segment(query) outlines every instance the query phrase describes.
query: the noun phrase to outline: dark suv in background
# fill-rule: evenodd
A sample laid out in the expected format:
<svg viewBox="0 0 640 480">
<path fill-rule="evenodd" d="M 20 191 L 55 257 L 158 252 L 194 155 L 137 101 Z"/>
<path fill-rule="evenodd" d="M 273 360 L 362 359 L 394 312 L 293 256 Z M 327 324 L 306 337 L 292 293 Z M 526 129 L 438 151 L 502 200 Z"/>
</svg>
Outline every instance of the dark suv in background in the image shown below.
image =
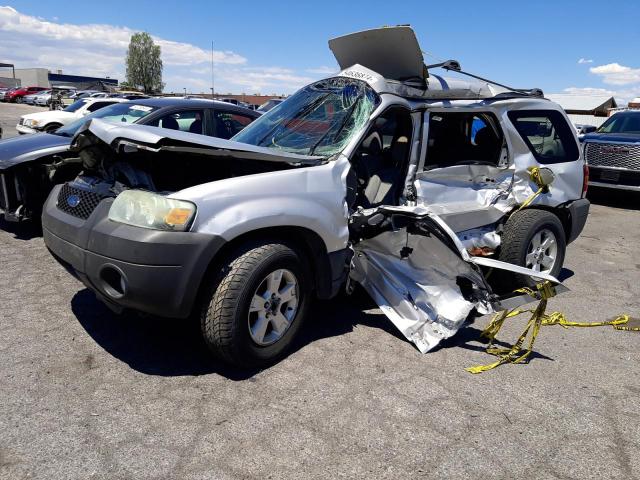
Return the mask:
<svg viewBox="0 0 640 480">
<path fill-rule="evenodd" d="M 627 190 L 640 191 L 640 110 L 629 110 L 616 113 L 593 133 L 587 134 L 583 137 L 584 158 L 589 167 L 589 185 L 593 186 Z"/>
</svg>

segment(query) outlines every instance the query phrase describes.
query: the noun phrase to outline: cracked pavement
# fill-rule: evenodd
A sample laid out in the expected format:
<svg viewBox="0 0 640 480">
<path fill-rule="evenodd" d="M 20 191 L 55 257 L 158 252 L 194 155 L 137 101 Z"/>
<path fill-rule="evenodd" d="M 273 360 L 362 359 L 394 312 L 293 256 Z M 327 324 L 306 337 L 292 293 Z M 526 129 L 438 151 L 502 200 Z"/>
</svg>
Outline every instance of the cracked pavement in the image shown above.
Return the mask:
<svg viewBox="0 0 640 480">
<path fill-rule="evenodd" d="M 33 228 L 0 223 L 0 419 L 0 479 L 50 479 L 417 478 L 487 478 L 525 477 L 541 479 L 640 478 L 639 352 L 640 333 L 617 331 L 610 327 L 564 329 L 558 326 L 542 327 L 529 365 L 507 365 L 477 376 L 464 372 L 464 367 L 493 361 L 476 338 L 490 318 L 484 316 L 433 352 L 423 355 L 406 342 L 363 292 L 349 299 L 315 303 L 312 316 L 292 354 L 270 369 L 253 373 L 230 370 L 209 358 L 194 326 L 183 321 L 113 314 L 52 259 Z M 636 251 L 640 240 L 640 210 L 624 207 L 640 205 L 640 196 L 594 191 L 592 211 L 584 234 L 569 247 L 563 276 L 571 291 L 549 301 L 549 311 L 559 310 L 575 321 L 599 321 L 623 312 L 640 317 L 640 262 Z M 506 324 L 498 339 L 511 343 L 521 333 L 527 319 L 519 316 Z"/>
</svg>

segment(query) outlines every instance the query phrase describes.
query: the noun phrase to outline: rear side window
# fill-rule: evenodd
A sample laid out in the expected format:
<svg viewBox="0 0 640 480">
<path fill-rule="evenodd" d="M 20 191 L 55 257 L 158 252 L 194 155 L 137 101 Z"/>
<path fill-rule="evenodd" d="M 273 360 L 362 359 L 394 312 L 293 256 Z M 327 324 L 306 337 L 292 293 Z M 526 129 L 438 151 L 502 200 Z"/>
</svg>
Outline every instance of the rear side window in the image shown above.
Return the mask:
<svg viewBox="0 0 640 480">
<path fill-rule="evenodd" d="M 95 102 L 93 103 L 87 107 L 87 111 L 92 112 L 96 111 L 97 110 L 113 104 L 117 102 Z"/>
<path fill-rule="evenodd" d="M 243 129 L 253 121 L 254 118 L 234 112 L 218 110 L 214 112 L 215 122 L 215 136 L 220 138 L 227 139 L 232 137 Z"/>
<path fill-rule="evenodd" d="M 550 110 L 527 110 L 525 111 L 512 111 L 508 113 L 509 118 L 539 163 L 544 164 L 574 161 L 579 158 L 579 152 L 572 131 L 561 112 Z"/>
</svg>

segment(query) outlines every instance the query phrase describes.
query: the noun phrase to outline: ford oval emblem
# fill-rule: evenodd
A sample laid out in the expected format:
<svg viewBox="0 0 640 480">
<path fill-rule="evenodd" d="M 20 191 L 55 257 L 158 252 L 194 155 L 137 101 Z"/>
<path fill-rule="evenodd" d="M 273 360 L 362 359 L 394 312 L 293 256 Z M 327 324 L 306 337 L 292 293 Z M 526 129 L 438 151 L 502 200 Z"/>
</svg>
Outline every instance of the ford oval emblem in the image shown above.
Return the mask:
<svg viewBox="0 0 640 480">
<path fill-rule="evenodd" d="M 80 202 L 80 199 L 78 195 L 70 195 L 67 199 L 66 201 L 69 207 L 70 207 L 74 208 L 78 206 Z"/>
</svg>

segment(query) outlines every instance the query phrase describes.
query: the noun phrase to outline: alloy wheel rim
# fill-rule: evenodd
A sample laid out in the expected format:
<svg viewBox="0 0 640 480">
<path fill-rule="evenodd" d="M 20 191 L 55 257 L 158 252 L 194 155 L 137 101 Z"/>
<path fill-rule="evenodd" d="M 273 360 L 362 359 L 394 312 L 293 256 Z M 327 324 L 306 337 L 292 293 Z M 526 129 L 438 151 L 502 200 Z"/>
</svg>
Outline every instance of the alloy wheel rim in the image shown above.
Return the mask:
<svg viewBox="0 0 640 480">
<path fill-rule="evenodd" d="M 525 266 L 538 272 L 546 273 L 550 273 L 555 266 L 558 252 L 558 248 L 557 239 L 554 233 L 548 229 L 543 229 L 535 233 L 528 245 L 527 252 L 525 259 Z"/>
<path fill-rule="evenodd" d="M 248 327 L 251 338 L 257 345 L 266 346 L 273 344 L 282 338 L 290 327 L 297 313 L 299 302 L 299 282 L 293 273 L 286 269 L 278 269 L 267 275 L 258 286 L 252 297 L 248 315 Z"/>
</svg>

